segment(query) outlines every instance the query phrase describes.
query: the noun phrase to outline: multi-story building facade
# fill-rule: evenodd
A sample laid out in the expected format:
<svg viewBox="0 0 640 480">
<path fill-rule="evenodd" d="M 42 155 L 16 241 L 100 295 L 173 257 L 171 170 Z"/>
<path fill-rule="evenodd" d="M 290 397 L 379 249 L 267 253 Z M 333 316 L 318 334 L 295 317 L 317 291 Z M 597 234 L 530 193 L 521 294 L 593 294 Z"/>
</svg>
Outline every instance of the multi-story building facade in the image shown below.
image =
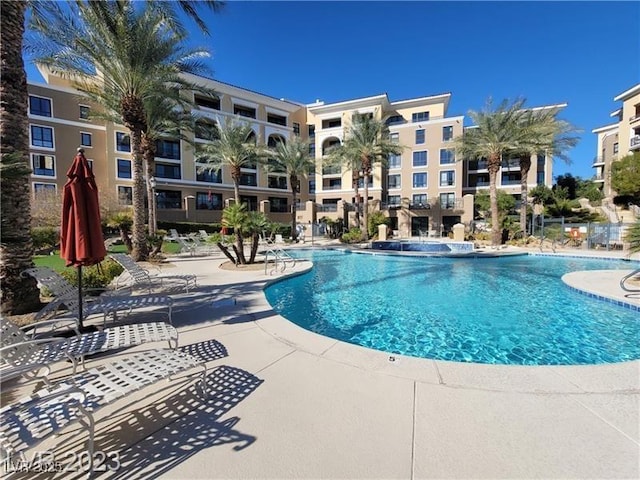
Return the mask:
<svg viewBox="0 0 640 480">
<path fill-rule="evenodd" d="M 614 119 L 614 123 L 591 130 L 597 137 L 597 155 L 593 167 L 595 171 L 595 181 L 601 184 L 604 195 L 609 198 L 616 194 L 611 187 L 611 167 L 612 163 L 632 152 L 640 150 L 640 83 L 614 97 L 614 101 L 622 103 L 621 107 L 609 114 Z"/>
<path fill-rule="evenodd" d="M 390 157 L 385 165 L 376 164 L 369 185 L 369 208 L 383 211 L 390 219 L 391 228 L 403 236 L 416 235 L 422 230 L 446 234 L 455 223 L 470 223 L 474 215 L 473 194 L 488 186 L 488 174 L 481 162 L 458 161 L 451 141 L 463 132 L 463 116 L 446 116 L 451 93 L 391 102 L 385 94 L 333 103 L 317 102 L 307 105 L 280 99 L 214 80 L 199 77 L 193 79 L 216 91 L 217 98 L 194 96 L 194 115 L 199 119 L 189 141 L 168 138 L 157 141 L 154 183 L 158 220 L 206 222 L 220 222 L 223 208 L 233 196 L 233 183 L 228 169 L 213 172 L 202 168 L 197 160 L 199 148 L 211 140 L 212 127 L 238 116 L 251 125 L 256 141 L 269 145 L 298 136 L 310 142 L 310 155 L 316 159 L 316 169 L 299 185 L 298 221 L 306 223 L 323 217 L 347 219 L 351 225 L 355 220 L 355 180 L 363 187 L 363 180 L 346 167 L 326 164 L 326 155 L 331 147 L 342 143 L 355 114 L 370 114 L 388 125 L 392 140 L 402 146 L 402 154 Z M 93 167 L 102 197 L 109 196 L 124 204 L 131 204 L 132 186 L 131 151 L 127 129 L 121 125 L 91 120 L 91 106 L 65 81 L 44 71 L 45 83 L 29 83 L 29 110 L 30 150 L 33 172 L 31 181 L 34 194 L 42 189 L 61 190 L 77 147 L 82 146 Z M 273 221 L 289 222 L 292 197 L 288 177 L 282 173 L 266 172 L 256 165 L 243 170 L 240 182 L 241 199 L 250 209 L 264 211 Z M 499 176 L 499 186 L 518 196 L 520 185 L 518 161 L 505 161 Z M 533 164 L 529 179 L 532 186 L 538 183 L 552 185 L 551 159 L 540 156 Z"/>
</svg>

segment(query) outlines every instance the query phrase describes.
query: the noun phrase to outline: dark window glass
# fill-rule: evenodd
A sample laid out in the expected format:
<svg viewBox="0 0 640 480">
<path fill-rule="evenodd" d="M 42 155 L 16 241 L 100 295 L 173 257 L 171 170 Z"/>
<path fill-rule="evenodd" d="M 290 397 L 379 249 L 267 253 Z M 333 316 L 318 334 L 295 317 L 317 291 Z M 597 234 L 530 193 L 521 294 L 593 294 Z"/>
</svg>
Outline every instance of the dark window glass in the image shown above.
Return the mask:
<svg viewBox="0 0 640 480">
<path fill-rule="evenodd" d="M 447 164 L 451 164 L 455 162 L 455 154 L 454 150 L 450 149 L 442 149 L 444 150 L 440 150 L 440 164 L 442 165 Z"/>
<path fill-rule="evenodd" d="M 453 136 L 453 126 L 447 126 L 443 127 L 443 135 L 442 140 L 446 142 L 452 140 Z"/>
<path fill-rule="evenodd" d="M 234 114 L 244 117 L 251 118 L 256 118 L 256 111 L 254 108 L 246 107 L 238 105 L 234 105 Z"/>
<path fill-rule="evenodd" d="M 197 167 L 196 180 L 198 181 L 212 183 L 222 183 L 222 173 L 221 169 L 215 170 L 204 169 L 200 167 Z"/>
<path fill-rule="evenodd" d="M 341 125 L 341 118 L 334 118 L 336 119 L 331 119 L 323 120 L 322 123 L 322 127 L 323 129 L 340 127 Z"/>
<path fill-rule="evenodd" d="M 220 110 L 220 99 L 215 97 L 205 97 L 196 95 L 194 99 L 197 106 L 213 109 L 216 110 Z"/>
<path fill-rule="evenodd" d="M 268 176 L 268 186 L 269 188 L 280 189 L 287 189 L 287 178 L 284 176 Z"/>
<path fill-rule="evenodd" d="M 34 193 L 36 194 L 47 191 L 54 193 L 56 192 L 56 186 L 55 184 L 35 183 L 34 184 Z"/>
<path fill-rule="evenodd" d="M 405 123 L 405 118 L 401 115 L 396 115 L 389 117 L 386 121 L 387 126 L 388 125 L 393 125 Z"/>
<path fill-rule="evenodd" d="M 52 117 L 51 108 L 51 100 L 45 98 L 34 96 L 29 96 L 29 113 L 33 115 L 43 116 L 48 117 Z"/>
<path fill-rule="evenodd" d="M 413 176 L 413 187 L 416 188 L 423 188 L 427 186 L 427 174 L 425 173 L 414 173 Z"/>
<path fill-rule="evenodd" d="M 117 186 L 118 198 L 118 203 L 121 205 L 132 205 L 132 187 L 126 186 Z"/>
<path fill-rule="evenodd" d="M 180 142 L 175 140 L 166 140 L 156 140 L 156 157 L 171 159 L 180 160 Z"/>
<path fill-rule="evenodd" d="M 258 210 L 258 206 L 257 197 L 255 196 L 240 196 L 240 203 L 246 205 L 248 211 L 256 211 Z"/>
<path fill-rule="evenodd" d="M 131 161 L 123 159 L 117 159 L 117 178 L 126 178 L 130 179 L 132 176 Z"/>
<path fill-rule="evenodd" d="M 287 213 L 291 210 L 287 203 L 287 199 L 279 197 L 269 197 L 270 207 L 270 211 L 276 213 Z"/>
<path fill-rule="evenodd" d="M 32 154 L 32 166 L 34 175 L 55 176 L 55 160 L 53 155 Z"/>
<path fill-rule="evenodd" d="M 417 152 L 413 152 L 413 167 L 426 166 L 427 164 L 427 151 L 415 151 Z"/>
<path fill-rule="evenodd" d="M 92 136 L 90 133 L 86 133 L 80 132 L 81 139 L 80 143 L 82 147 L 83 146 L 91 147 L 92 145 Z"/>
<path fill-rule="evenodd" d="M 116 132 L 116 150 L 123 152 L 131 152 L 130 136 L 126 133 L 122 132 Z"/>
<path fill-rule="evenodd" d="M 178 209 L 182 208 L 182 201 L 181 192 L 177 191 L 165 190 L 156 190 L 157 206 L 158 209 Z"/>
<path fill-rule="evenodd" d="M 293 131 L 294 135 L 299 136 L 300 134 L 300 124 L 296 122 L 293 122 Z"/>
<path fill-rule="evenodd" d="M 288 125 L 287 124 L 287 118 L 283 116 L 275 114 L 269 113 L 267 115 L 267 122 L 284 126 Z"/>
<path fill-rule="evenodd" d="M 31 145 L 37 147 L 54 148 L 53 137 L 53 129 L 48 127 L 35 126 L 31 126 Z"/>
<path fill-rule="evenodd" d="M 242 173 L 239 180 L 239 184 L 245 186 L 257 186 L 257 175 L 254 173 Z"/>
<path fill-rule="evenodd" d="M 195 122 L 195 129 L 194 133 L 196 138 L 201 139 L 212 141 L 219 138 L 219 131 L 216 123 L 213 121 L 205 119 L 201 119 Z"/>
<path fill-rule="evenodd" d="M 418 144 L 424 144 L 425 142 L 425 130 L 423 129 L 417 129 L 415 133 L 415 143 Z"/>
<path fill-rule="evenodd" d="M 218 193 L 206 192 L 196 192 L 196 209 L 205 210 L 223 210 L 223 203 L 222 194 Z"/>
<path fill-rule="evenodd" d="M 412 121 L 413 123 L 423 121 L 428 121 L 429 119 L 429 113 L 428 111 L 426 112 L 419 112 L 412 114 Z"/>
<path fill-rule="evenodd" d="M 159 178 L 180 179 L 181 175 L 180 165 L 169 164 L 155 163 L 155 176 Z"/>
<path fill-rule="evenodd" d="M 90 109 L 90 107 L 82 105 L 80 105 L 79 108 L 79 118 L 82 119 L 89 119 Z"/>
</svg>

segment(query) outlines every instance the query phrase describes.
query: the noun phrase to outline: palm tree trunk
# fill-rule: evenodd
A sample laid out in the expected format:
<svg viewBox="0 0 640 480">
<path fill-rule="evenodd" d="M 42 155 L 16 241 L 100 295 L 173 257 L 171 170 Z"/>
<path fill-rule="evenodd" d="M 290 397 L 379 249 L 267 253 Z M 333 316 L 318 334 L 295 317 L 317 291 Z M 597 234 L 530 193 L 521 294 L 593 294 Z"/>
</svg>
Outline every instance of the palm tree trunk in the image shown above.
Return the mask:
<svg viewBox="0 0 640 480">
<path fill-rule="evenodd" d="M 368 230 L 368 190 L 369 172 L 365 170 L 364 175 L 364 193 L 363 212 L 364 234 L 364 241 L 368 241 L 369 237 Z"/>
<path fill-rule="evenodd" d="M 240 206 L 240 195 L 239 184 L 241 173 L 240 168 L 232 165 L 231 168 L 231 174 L 234 185 L 234 193 L 235 203 Z"/>
<path fill-rule="evenodd" d="M 145 190 L 143 170 L 143 154 L 141 148 L 142 132 L 136 129 L 130 130 L 132 158 L 132 170 L 134 183 L 133 188 L 133 212 L 132 241 L 133 247 L 132 256 L 135 261 L 145 261 L 148 257 L 148 244 L 146 239 L 145 224 L 145 209 L 144 194 Z"/>
<path fill-rule="evenodd" d="M 497 176 L 501 162 L 500 156 L 488 158 L 489 183 L 490 185 L 489 191 L 490 195 L 491 223 L 492 221 L 492 245 L 497 247 L 501 242 L 501 233 L 499 217 L 499 212 L 497 200 L 497 184 L 496 186 Z"/>
<path fill-rule="evenodd" d="M 145 135 L 142 136 L 142 145 L 146 175 L 147 208 L 148 212 L 148 230 L 149 236 L 155 236 L 157 223 L 156 219 L 155 202 L 155 192 L 151 185 L 150 179 L 155 175 L 155 155 L 156 151 L 154 142 Z"/>
<path fill-rule="evenodd" d="M 0 29 L 2 36 L 0 43 L 1 62 L 2 66 L 0 77 L 1 117 L 0 125 L 1 161 L 2 168 L 0 210 L 1 227 L 0 232 L 0 264 L 1 312 L 8 314 L 21 314 L 37 310 L 40 306 L 39 291 L 33 278 L 20 276 L 23 270 L 33 266 L 32 259 L 34 251 L 30 232 L 31 224 L 28 141 L 28 124 L 27 109 L 28 97 L 25 71 L 22 56 L 22 46 L 26 5 L 25 1 L 1 1 L 0 6 Z"/>
<path fill-rule="evenodd" d="M 520 225 L 523 238 L 527 237 L 527 230 L 526 226 L 527 222 L 528 190 L 528 183 L 527 179 L 531 166 L 531 155 L 525 155 L 520 158 L 521 182 L 521 196 L 520 219 Z"/>
<path fill-rule="evenodd" d="M 289 179 L 292 191 L 292 201 L 291 216 L 292 214 L 291 227 L 292 227 L 291 234 L 295 241 L 297 241 L 296 223 L 297 207 L 297 200 L 296 189 L 298 180 L 296 175 L 291 175 Z"/>
</svg>

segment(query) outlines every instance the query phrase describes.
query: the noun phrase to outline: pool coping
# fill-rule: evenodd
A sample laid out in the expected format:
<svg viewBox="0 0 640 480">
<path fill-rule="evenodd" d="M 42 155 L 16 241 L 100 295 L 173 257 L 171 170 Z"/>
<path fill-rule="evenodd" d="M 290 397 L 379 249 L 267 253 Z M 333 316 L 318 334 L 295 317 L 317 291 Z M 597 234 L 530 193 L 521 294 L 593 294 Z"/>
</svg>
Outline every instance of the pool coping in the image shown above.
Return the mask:
<svg viewBox="0 0 640 480">
<path fill-rule="evenodd" d="M 276 313 L 268 302 L 264 290 L 267 286 L 293 276 L 304 274 L 314 268 L 311 261 L 302 261 L 297 264 L 294 270 L 275 279 L 266 280 L 256 307 L 261 310 L 269 309 L 274 315 L 254 321 L 262 330 L 274 338 L 294 348 L 326 360 L 340 363 L 379 374 L 408 379 L 418 382 L 455 388 L 467 388 L 481 390 L 507 392 L 561 394 L 612 393 L 640 392 L 640 360 L 616 363 L 589 365 L 546 365 L 536 366 L 469 363 L 419 358 L 376 350 L 324 336 L 305 329 Z"/>
</svg>

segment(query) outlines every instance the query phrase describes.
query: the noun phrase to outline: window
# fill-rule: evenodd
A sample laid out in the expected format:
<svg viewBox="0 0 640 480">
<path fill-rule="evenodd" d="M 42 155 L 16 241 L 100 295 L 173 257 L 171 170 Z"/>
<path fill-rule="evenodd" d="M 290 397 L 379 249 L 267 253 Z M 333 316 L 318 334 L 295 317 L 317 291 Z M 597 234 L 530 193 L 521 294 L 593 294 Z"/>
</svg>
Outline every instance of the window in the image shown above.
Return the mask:
<svg viewBox="0 0 640 480">
<path fill-rule="evenodd" d="M 426 206 L 428 203 L 427 194 L 413 194 L 412 199 L 412 204 L 418 206 Z"/>
<path fill-rule="evenodd" d="M 48 192 L 55 193 L 56 191 L 56 185 L 54 184 L 42 183 L 35 183 L 33 184 L 34 190 L 34 194 L 36 195 L 43 192 Z"/>
<path fill-rule="evenodd" d="M 613 144 L 613 153 L 616 154 L 618 153 L 619 149 L 619 143 L 617 142 Z"/>
<path fill-rule="evenodd" d="M 390 142 L 395 144 L 399 144 L 399 133 L 391 133 L 390 135 L 389 133 L 389 138 Z"/>
<path fill-rule="evenodd" d="M 128 186 L 117 186 L 118 201 L 119 205 L 133 205 L 132 196 L 132 187 Z"/>
<path fill-rule="evenodd" d="M 390 154 L 388 160 L 388 168 L 400 168 L 401 166 L 401 155 Z"/>
<path fill-rule="evenodd" d="M 222 183 L 222 169 L 214 170 L 207 169 L 197 165 L 196 172 L 196 180 L 198 181 L 212 183 Z"/>
<path fill-rule="evenodd" d="M 290 211 L 289 206 L 287 203 L 287 198 L 277 197 L 269 197 L 268 199 L 270 203 L 270 211 L 276 213 L 287 213 Z"/>
<path fill-rule="evenodd" d="M 364 178 L 362 177 L 361 176 L 358 180 L 358 188 L 364 188 Z M 373 176 L 369 176 L 369 179 L 368 188 L 372 188 L 373 186 Z"/>
<path fill-rule="evenodd" d="M 82 119 L 89 119 L 90 111 L 90 107 L 85 105 L 79 105 L 79 118 Z"/>
<path fill-rule="evenodd" d="M 427 151 L 416 151 L 414 152 L 413 153 L 413 167 L 427 166 Z"/>
<path fill-rule="evenodd" d="M 453 126 L 444 126 L 442 130 L 442 141 L 445 142 L 451 141 L 453 138 Z"/>
<path fill-rule="evenodd" d="M 422 121 L 428 121 L 429 119 L 429 112 L 427 111 L 425 112 L 421 112 L 413 113 L 412 116 L 412 122 L 414 123 Z"/>
<path fill-rule="evenodd" d="M 309 144 L 309 154 L 311 158 L 315 158 L 316 151 L 316 147 L 315 142 L 312 138 Z"/>
<path fill-rule="evenodd" d="M 333 119 L 322 120 L 322 129 L 342 127 L 341 126 L 341 118 L 335 118 Z"/>
<path fill-rule="evenodd" d="M 155 163 L 155 176 L 159 178 L 181 179 L 181 172 L 180 165 L 171 164 Z"/>
<path fill-rule="evenodd" d="M 423 129 L 417 129 L 415 133 L 415 143 L 418 144 L 424 144 L 425 142 L 425 130 Z"/>
<path fill-rule="evenodd" d="M 55 157 L 51 155 L 36 154 L 32 154 L 32 164 L 33 174 L 36 175 L 48 176 L 55 177 Z"/>
<path fill-rule="evenodd" d="M 538 168 L 543 168 L 546 161 L 546 157 L 544 153 L 538 153 L 537 156 L 537 165 L 540 167 Z"/>
<path fill-rule="evenodd" d="M 455 208 L 456 204 L 455 197 L 455 193 L 441 193 L 440 196 L 440 205 L 442 209 L 450 209 Z"/>
<path fill-rule="evenodd" d="M 117 159 L 117 178 L 123 178 L 130 179 L 132 178 L 131 161 L 124 159 Z"/>
<path fill-rule="evenodd" d="M 239 181 L 239 184 L 245 186 L 257 186 L 257 174 L 255 173 L 241 173 Z"/>
<path fill-rule="evenodd" d="M 94 162 L 93 159 L 87 159 L 87 162 L 90 170 L 93 172 L 93 166 Z"/>
<path fill-rule="evenodd" d="M 387 202 L 389 206 L 400 206 L 401 204 L 401 196 L 399 195 L 389 195 L 387 198 Z"/>
<path fill-rule="evenodd" d="M 206 119 L 198 119 L 195 124 L 195 128 L 194 132 L 195 138 L 200 139 L 211 141 L 215 140 L 219 138 L 219 133 L 218 128 L 216 122 Z"/>
<path fill-rule="evenodd" d="M 220 99 L 217 97 L 207 97 L 195 95 L 194 100 L 197 106 L 213 109 L 216 110 L 220 110 Z"/>
<path fill-rule="evenodd" d="M 281 189 L 287 189 L 287 178 L 284 176 L 270 176 L 272 175 L 268 176 L 268 188 Z"/>
<path fill-rule="evenodd" d="M 404 123 L 405 121 L 404 117 L 401 115 L 395 115 L 390 117 L 385 121 L 386 125 L 395 125 Z"/>
<path fill-rule="evenodd" d="M 258 204 L 257 197 L 255 196 L 240 196 L 240 203 L 246 205 L 248 211 L 257 211 L 258 209 Z"/>
<path fill-rule="evenodd" d="M 293 134 L 297 136 L 300 136 L 300 123 L 294 122 L 293 122 L 292 126 L 293 130 Z"/>
<path fill-rule="evenodd" d="M 323 188 L 327 190 L 338 190 L 342 188 L 341 183 L 341 179 L 328 179 L 328 183 Z"/>
<path fill-rule="evenodd" d="M 455 185 L 455 171 L 454 171 L 448 170 L 450 171 L 441 171 L 440 174 L 440 178 L 439 185 L 442 186 L 451 186 Z"/>
<path fill-rule="evenodd" d="M 180 191 L 162 190 L 156 190 L 157 204 L 157 209 L 181 209 L 182 199 Z"/>
<path fill-rule="evenodd" d="M 223 210 L 223 203 L 222 194 L 218 193 L 206 192 L 196 192 L 196 209 L 205 210 Z"/>
<path fill-rule="evenodd" d="M 423 172 L 421 173 L 414 173 L 413 176 L 413 185 L 412 183 L 413 188 L 423 188 L 427 187 L 427 173 Z"/>
<path fill-rule="evenodd" d="M 237 115 L 244 117 L 251 118 L 256 118 L 256 109 L 239 105 L 234 105 L 234 114 Z"/>
<path fill-rule="evenodd" d="M 180 141 L 172 140 L 161 140 L 156 140 L 156 157 L 159 157 L 169 159 L 180 160 Z"/>
<path fill-rule="evenodd" d="M 543 185 L 545 182 L 545 176 L 544 171 L 538 171 L 536 175 L 536 183 L 539 185 Z"/>
<path fill-rule="evenodd" d="M 92 145 L 92 135 L 89 133 L 84 132 L 80 132 L 81 139 L 80 140 L 80 145 L 84 147 L 91 147 Z"/>
<path fill-rule="evenodd" d="M 287 124 L 287 118 L 284 116 L 279 115 L 271 113 L 267 113 L 267 122 L 284 126 L 288 125 Z"/>
<path fill-rule="evenodd" d="M 129 134 L 122 132 L 116 132 L 116 151 L 123 152 L 131 152 L 130 138 Z"/>
<path fill-rule="evenodd" d="M 53 129 L 49 127 L 31 125 L 30 129 L 31 135 L 31 146 L 36 147 L 48 148 L 53 149 L 54 147 L 53 133 Z"/>
<path fill-rule="evenodd" d="M 521 181 L 521 173 L 519 172 L 512 172 L 510 173 L 502 173 L 501 180 L 501 184 L 504 185 L 520 185 Z"/>
<path fill-rule="evenodd" d="M 313 138 L 315 138 L 315 125 L 308 125 L 308 135 L 310 139 Z"/>
<path fill-rule="evenodd" d="M 440 152 L 440 165 L 451 164 L 455 163 L 455 151 L 452 149 L 441 149 Z"/>
<path fill-rule="evenodd" d="M 309 193 L 311 194 L 316 192 L 316 181 L 314 180 L 309 180 Z"/>
<path fill-rule="evenodd" d="M 388 175 L 388 188 L 390 189 L 394 189 L 401 188 L 401 175 L 399 174 L 395 174 L 391 175 Z"/>
<path fill-rule="evenodd" d="M 34 115 L 48 117 L 52 117 L 51 103 L 50 99 L 29 95 L 29 114 Z"/>
</svg>

